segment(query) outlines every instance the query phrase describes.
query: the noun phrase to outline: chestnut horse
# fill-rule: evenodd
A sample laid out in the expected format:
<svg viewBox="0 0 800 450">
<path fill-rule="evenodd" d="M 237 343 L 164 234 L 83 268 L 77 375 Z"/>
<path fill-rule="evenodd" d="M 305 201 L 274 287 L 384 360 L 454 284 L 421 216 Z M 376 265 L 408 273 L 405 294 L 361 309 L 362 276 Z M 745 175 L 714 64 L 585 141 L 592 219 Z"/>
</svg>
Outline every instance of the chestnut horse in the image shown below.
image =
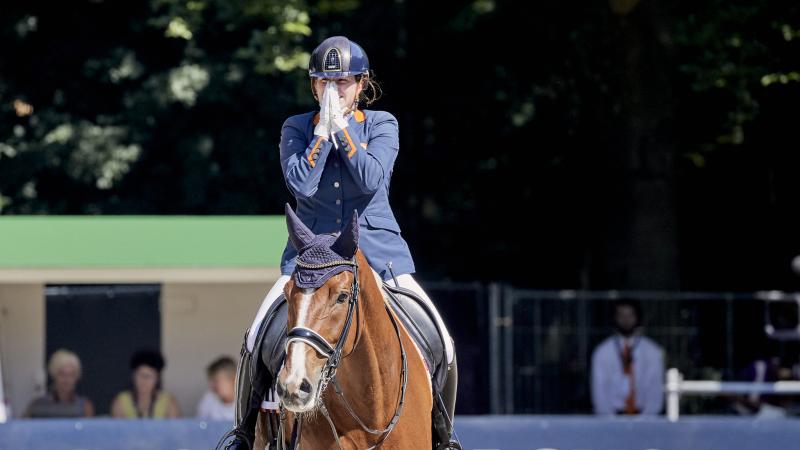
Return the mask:
<svg viewBox="0 0 800 450">
<path fill-rule="evenodd" d="M 288 305 L 286 353 L 283 366 L 278 374 L 276 388 L 280 400 L 283 442 L 288 448 L 315 449 L 432 449 L 431 421 L 432 399 L 430 379 L 423 360 L 407 331 L 384 299 L 381 278 L 371 267 L 358 245 L 358 211 L 339 234 L 315 234 L 303 224 L 287 203 L 286 210 L 290 239 L 298 252 L 296 271 L 283 289 Z"/>
</svg>

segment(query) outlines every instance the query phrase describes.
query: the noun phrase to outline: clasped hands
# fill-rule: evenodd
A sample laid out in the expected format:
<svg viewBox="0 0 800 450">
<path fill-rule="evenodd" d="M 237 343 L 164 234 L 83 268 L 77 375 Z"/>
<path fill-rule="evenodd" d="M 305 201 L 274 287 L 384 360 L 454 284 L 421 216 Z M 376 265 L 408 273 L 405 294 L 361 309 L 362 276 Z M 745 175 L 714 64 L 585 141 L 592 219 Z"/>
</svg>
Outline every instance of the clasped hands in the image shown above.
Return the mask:
<svg viewBox="0 0 800 450">
<path fill-rule="evenodd" d="M 320 119 L 314 130 L 314 134 L 322 137 L 328 139 L 331 134 L 343 129 L 348 125 L 348 121 L 344 118 L 344 114 L 340 105 L 338 90 L 334 81 L 329 81 L 326 84 L 320 105 Z M 330 138 L 337 148 L 336 139 Z"/>
</svg>

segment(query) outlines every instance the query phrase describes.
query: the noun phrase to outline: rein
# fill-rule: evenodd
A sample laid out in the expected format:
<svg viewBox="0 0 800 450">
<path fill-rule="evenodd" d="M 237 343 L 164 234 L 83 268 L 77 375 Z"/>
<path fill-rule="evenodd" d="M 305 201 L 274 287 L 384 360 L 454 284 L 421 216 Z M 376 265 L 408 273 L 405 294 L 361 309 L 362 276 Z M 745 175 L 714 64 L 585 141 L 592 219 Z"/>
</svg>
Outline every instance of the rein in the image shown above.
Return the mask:
<svg viewBox="0 0 800 450">
<path fill-rule="evenodd" d="M 301 267 L 316 269 L 338 265 L 351 265 L 354 269 L 354 279 L 351 289 L 346 320 L 335 347 L 314 330 L 304 327 L 294 327 L 288 332 L 285 348 L 288 352 L 289 344 L 296 341 L 306 343 L 327 359 L 316 391 L 321 410 L 330 427 L 338 448 L 343 450 L 338 434 L 321 394 L 331 381 L 335 391 L 342 400 L 348 413 L 365 432 L 380 436 L 376 444 L 366 450 L 370 450 L 380 447 L 398 422 L 403 409 L 408 378 L 407 359 L 398 324 L 388 305 L 384 305 L 394 327 L 400 346 L 402 362 L 400 396 L 394 415 L 387 426 L 382 429 L 371 429 L 358 416 L 343 392 L 336 376 L 336 371 L 343 358 L 342 349 L 352 323 L 354 310 L 360 315 L 358 304 L 359 285 L 358 266 L 354 256 L 351 260 L 336 260 L 321 264 L 308 264 L 296 257 L 296 264 Z M 294 450 L 298 448 L 302 426 L 302 419 L 296 415 L 289 449 Z M 279 448 L 283 450 L 286 413 L 281 402 L 280 407 Z M 353 352 L 360 339 L 360 322 L 357 318 L 357 334 L 352 349 L 348 355 Z"/>
</svg>

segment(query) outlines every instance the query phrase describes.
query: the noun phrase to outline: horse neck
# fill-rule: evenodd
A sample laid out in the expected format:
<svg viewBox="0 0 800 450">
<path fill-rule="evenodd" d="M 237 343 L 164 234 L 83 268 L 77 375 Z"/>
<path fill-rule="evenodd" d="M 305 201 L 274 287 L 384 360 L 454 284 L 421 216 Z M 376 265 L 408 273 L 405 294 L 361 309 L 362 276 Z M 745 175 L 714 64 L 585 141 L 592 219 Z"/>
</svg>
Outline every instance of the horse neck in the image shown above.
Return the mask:
<svg viewBox="0 0 800 450">
<path fill-rule="evenodd" d="M 361 323 L 361 336 L 355 350 L 344 358 L 337 377 L 347 399 L 362 419 L 371 427 L 382 428 L 386 426 L 396 408 L 400 388 L 401 358 L 397 334 L 385 308 L 383 294 L 366 260 L 359 268 L 359 282 L 360 286 L 359 301 L 363 318 L 359 319 Z"/>
</svg>

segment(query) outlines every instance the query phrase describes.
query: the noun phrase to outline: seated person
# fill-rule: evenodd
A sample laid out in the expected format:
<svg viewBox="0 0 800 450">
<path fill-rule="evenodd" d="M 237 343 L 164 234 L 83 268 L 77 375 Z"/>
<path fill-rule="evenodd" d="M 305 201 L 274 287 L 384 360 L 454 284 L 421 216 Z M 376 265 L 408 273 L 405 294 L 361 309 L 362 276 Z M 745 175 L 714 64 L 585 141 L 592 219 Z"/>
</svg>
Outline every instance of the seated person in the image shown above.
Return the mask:
<svg viewBox="0 0 800 450">
<path fill-rule="evenodd" d="M 789 411 L 793 409 L 793 399 L 789 396 L 762 395 L 755 392 L 738 397 L 733 401 L 733 408 L 739 415 L 754 415 L 760 418 L 777 418 L 786 417 Z M 738 374 L 738 379 L 742 381 L 761 383 L 770 383 L 780 381 L 788 381 L 792 379 L 791 370 L 782 366 L 781 360 L 775 351 L 767 356 L 754 360 Z"/>
<path fill-rule="evenodd" d="M 664 360 L 663 351 L 659 345 L 643 334 L 640 323 L 642 315 L 639 303 L 631 299 L 619 299 L 614 306 L 614 320 L 616 332 L 601 342 L 593 352 L 591 362 L 591 397 L 595 413 L 603 415 L 613 414 L 628 415 L 656 415 L 660 413 L 664 400 Z"/>
<path fill-rule="evenodd" d="M 112 402 L 111 409 L 112 416 L 116 418 L 174 418 L 180 416 L 180 411 L 176 400 L 173 395 L 161 390 L 161 372 L 165 364 L 164 359 L 158 351 L 143 350 L 135 353 L 131 359 L 130 366 L 132 373 L 130 389 L 119 393 Z"/>
<path fill-rule="evenodd" d="M 32 401 L 23 416 L 31 418 L 49 418 L 60 417 L 64 418 L 75 417 L 92 417 L 95 413 L 94 406 L 89 399 L 76 393 L 76 386 L 81 377 L 82 368 L 80 360 L 76 354 L 66 349 L 59 349 L 51 355 L 48 364 L 48 372 L 53 382 L 48 393 Z"/>
<path fill-rule="evenodd" d="M 235 417 L 235 380 L 237 367 L 233 359 L 224 355 L 211 363 L 207 368 L 207 373 L 209 388 L 203 396 L 197 407 L 197 417 L 202 419 L 211 420 L 224 420 L 233 421 Z"/>
</svg>

